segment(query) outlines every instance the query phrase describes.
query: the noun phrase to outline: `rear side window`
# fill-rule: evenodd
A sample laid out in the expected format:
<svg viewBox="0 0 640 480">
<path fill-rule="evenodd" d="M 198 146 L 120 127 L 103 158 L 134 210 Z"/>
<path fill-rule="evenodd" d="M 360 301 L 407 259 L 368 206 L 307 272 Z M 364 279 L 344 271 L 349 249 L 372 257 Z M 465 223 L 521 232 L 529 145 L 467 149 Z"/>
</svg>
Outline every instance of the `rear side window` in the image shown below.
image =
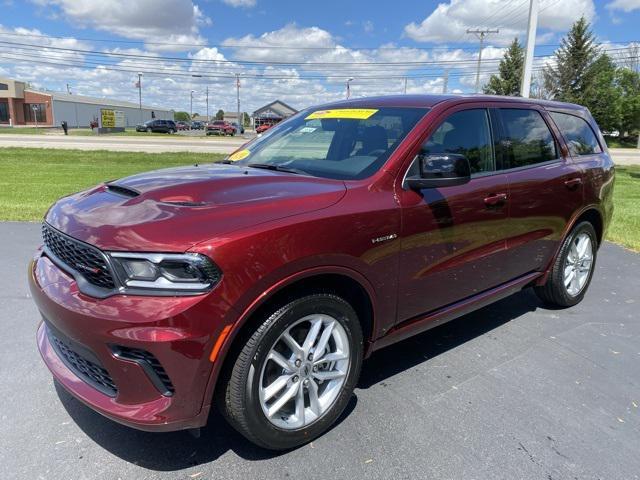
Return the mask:
<svg viewBox="0 0 640 480">
<path fill-rule="evenodd" d="M 583 118 L 568 114 L 556 112 L 549 112 L 552 118 L 566 139 L 572 156 L 589 155 L 603 152 L 601 148 L 594 132 L 588 123 Z"/>
<path fill-rule="evenodd" d="M 487 109 L 472 109 L 457 112 L 448 117 L 429 138 L 422 147 L 422 155 L 449 153 L 465 155 L 470 162 L 471 174 L 494 171 L 495 169 L 490 126 Z"/>
<path fill-rule="evenodd" d="M 553 160 L 558 158 L 555 140 L 541 114 L 537 110 L 519 109 L 499 109 L 503 130 L 501 141 L 503 154 L 505 158 L 505 168 L 515 168 L 528 166 Z"/>
</svg>

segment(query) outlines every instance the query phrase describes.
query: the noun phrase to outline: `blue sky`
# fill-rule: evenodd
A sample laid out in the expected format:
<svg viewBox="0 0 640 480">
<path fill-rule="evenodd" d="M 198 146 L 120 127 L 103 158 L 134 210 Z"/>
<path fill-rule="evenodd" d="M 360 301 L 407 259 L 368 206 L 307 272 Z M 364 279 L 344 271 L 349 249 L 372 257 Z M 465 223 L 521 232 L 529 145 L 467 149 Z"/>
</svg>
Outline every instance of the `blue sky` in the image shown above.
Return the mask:
<svg viewBox="0 0 640 480">
<path fill-rule="evenodd" d="M 499 28 L 501 33 L 488 36 L 484 55 L 483 82 L 495 70 L 504 48 L 515 36 L 524 37 L 529 0 L 467 0 L 378 2 L 361 0 L 309 2 L 282 0 L 135 0 L 45 0 L 19 1 L 3 0 L 0 23 L 0 55 L 0 75 L 26 80 L 38 89 L 65 90 L 67 82 L 74 93 L 136 101 L 138 95 L 133 85 L 137 71 L 144 71 L 143 91 L 144 103 L 188 111 L 190 92 L 194 90 L 194 110 L 203 111 L 205 89 L 209 87 L 211 108 L 235 109 L 235 73 L 240 74 L 242 110 L 250 111 L 278 97 L 299 108 L 345 96 L 345 79 L 353 77 L 352 92 L 354 96 L 404 92 L 405 79 L 408 93 L 441 93 L 446 69 L 449 73 L 448 91 L 473 92 L 478 40 L 465 32 L 467 28 Z M 541 0 L 536 67 L 538 72 L 574 20 L 585 14 L 602 45 L 624 61 L 627 43 L 640 40 L 640 0 Z"/>
</svg>

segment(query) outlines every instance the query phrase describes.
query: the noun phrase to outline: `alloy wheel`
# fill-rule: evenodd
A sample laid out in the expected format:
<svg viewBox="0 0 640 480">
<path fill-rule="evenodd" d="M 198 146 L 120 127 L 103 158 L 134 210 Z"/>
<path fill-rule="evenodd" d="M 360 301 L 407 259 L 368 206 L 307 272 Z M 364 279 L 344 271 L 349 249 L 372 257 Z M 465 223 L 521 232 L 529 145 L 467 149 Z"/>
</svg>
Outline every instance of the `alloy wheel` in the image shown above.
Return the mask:
<svg viewBox="0 0 640 480">
<path fill-rule="evenodd" d="M 590 274 L 593 263 L 593 244 L 590 236 L 586 233 L 582 232 L 573 239 L 566 258 L 563 272 L 564 284 L 568 294 L 574 297 L 581 293 L 587 282 Z"/>
<path fill-rule="evenodd" d="M 331 407 L 341 391 L 348 374 L 351 362 L 347 332 L 337 319 L 325 314 L 314 314 L 303 317 L 285 330 L 272 346 L 263 364 L 259 384 L 259 398 L 263 413 L 272 424 L 280 428 L 289 430 L 306 427 L 321 418 Z"/>
</svg>

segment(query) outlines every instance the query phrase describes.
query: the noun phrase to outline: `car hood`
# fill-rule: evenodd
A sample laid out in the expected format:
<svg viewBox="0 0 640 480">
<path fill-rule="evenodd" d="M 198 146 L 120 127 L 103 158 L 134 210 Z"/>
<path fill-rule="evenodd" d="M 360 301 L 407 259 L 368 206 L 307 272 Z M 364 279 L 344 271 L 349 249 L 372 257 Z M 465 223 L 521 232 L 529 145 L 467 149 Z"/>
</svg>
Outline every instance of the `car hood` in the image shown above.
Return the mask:
<svg viewBox="0 0 640 480">
<path fill-rule="evenodd" d="M 108 183 L 61 199 L 47 212 L 46 221 L 62 232 L 106 250 L 160 251 L 167 252 L 185 251 L 197 243 L 226 235 L 233 231 L 262 223 L 329 207 L 339 201 L 347 191 L 344 182 L 233 165 L 210 164 L 159 170 L 136 175 Z"/>
</svg>

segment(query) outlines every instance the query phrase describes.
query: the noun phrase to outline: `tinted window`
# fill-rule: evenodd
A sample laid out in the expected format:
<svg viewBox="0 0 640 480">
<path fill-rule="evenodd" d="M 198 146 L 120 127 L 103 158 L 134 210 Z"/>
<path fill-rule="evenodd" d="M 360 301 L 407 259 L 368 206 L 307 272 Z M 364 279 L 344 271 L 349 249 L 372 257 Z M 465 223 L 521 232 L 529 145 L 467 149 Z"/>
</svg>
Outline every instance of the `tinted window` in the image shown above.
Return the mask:
<svg viewBox="0 0 640 480">
<path fill-rule="evenodd" d="M 501 143 L 506 162 L 505 168 L 513 168 L 526 166 L 551 160 L 558 158 L 554 139 L 547 125 L 539 112 L 534 110 L 516 109 L 500 109 L 504 133 Z"/>
<path fill-rule="evenodd" d="M 2 83 L 0 83 L 0 90 L 8 90 L 8 84 Z"/>
<path fill-rule="evenodd" d="M 582 155 L 587 155 L 597 153 L 601 153 L 602 151 L 595 134 L 587 122 L 583 119 L 573 115 L 556 112 L 549 112 L 554 121 L 563 134 L 567 141 L 571 154 L 575 156 Z"/>
<path fill-rule="evenodd" d="M 469 160 L 472 174 L 491 171 L 495 170 L 494 158 L 491 137 L 490 126 L 487 109 L 474 109 L 457 112 L 448 117 L 429 138 L 422 148 L 422 155 L 447 153 L 464 154 Z"/>
</svg>

